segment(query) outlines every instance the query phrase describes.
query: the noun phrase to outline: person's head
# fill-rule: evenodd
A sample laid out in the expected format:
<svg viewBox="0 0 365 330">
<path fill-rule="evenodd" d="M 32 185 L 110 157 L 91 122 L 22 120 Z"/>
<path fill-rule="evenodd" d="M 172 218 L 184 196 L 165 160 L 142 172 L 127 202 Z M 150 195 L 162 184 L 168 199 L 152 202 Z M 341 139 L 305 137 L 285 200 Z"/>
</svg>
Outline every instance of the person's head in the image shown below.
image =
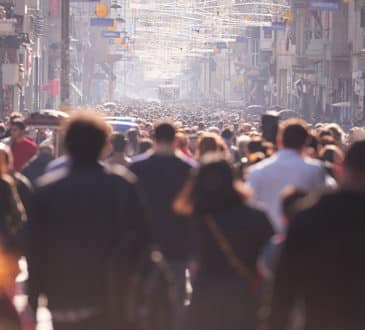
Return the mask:
<svg viewBox="0 0 365 330">
<path fill-rule="evenodd" d="M 322 161 L 332 163 L 330 164 L 338 163 L 338 164 L 342 163 L 344 159 L 344 155 L 341 149 L 334 145 L 326 145 L 321 151 L 319 157 Z"/>
<path fill-rule="evenodd" d="M 285 188 L 282 192 L 280 196 L 281 198 L 281 208 L 282 220 L 284 224 L 284 225 L 288 225 L 293 219 L 298 209 L 297 206 L 299 201 L 306 197 L 309 194 L 305 191 L 300 189 L 298 189 L 292 186 L 290 186 Z"/>
<path fill-rule="evenodd" d="M 352 190 L 359 190 L 365 192 L 365 140 L 354 142 L 348 150 L 345 156 L 343 168 L 343 173 L 340 179 L 340 183 L 344 188 Z"/>
<path fill-rule="evenodd" d="M 318 144 L 319 148 L 322 148 L 328 145 L 336 145 L 336 141 L 333 137 L 332 135 L 322 135 L 318 140 Z"/>
<path fill-rule="evenodd" d="M 334 145 L 328 145 L 323 148 L 320 153 L 319 158 L 324 164 L 325 167 L 331 176 L 338 180 L 341 174 L 341 170 L 344 159 L 344 155 L 341 149 Z"/>
<path fill-rule="evenodd" d="M 319 148 L 318 141 L 317 137 L 313 134 L 311 134 L 309 138 L 310 138 L 310 141 L 307 147 L 305 152 L 306 156 L 313 158 L 317 158 L 318 156 L 318 152 Z"/>
<path fill-rule="evenodd" d="M 138 133 L 137 129 L 133 128 L 132 128 L 127 131 L 127 138 L 130 143 L 138 143 Z"/>
<path fill-rule="evenodd" d="M 261 138 L 257 137 L 258 138 L 251 138 L 247 146 L 247 149 L 249 154 L 253 154 L 259 152 L 263 152 L 264 150 L 263 146 L 263 142 Z"/>
<path fill-rule="evenodd" d="M 320 138 L 328 136 L 329 137 L 333 137 L 331 130 L 329 130 L 327 126 L 323 128 L 319 131 L 318 136 Z"/>
<path fill-rule="evenodd" d="M 152 149 L 153 148 L 153 144 L 152 140 L 148 138 L 145 138 L 141 140 L 139 144 L 139 153 L 143 154 L 144 153 Z"/>
<path fill-rule="evenodd" d="M 306 123 L 299 119 L 290 119 L 283 122 L 280 128 L 278 136 L 278 145 L 288 149 L 292 149 L 297 151 L 302 152 L 305 147 L 307 147 L 310 142 L 310 135 L 309 130 Z"/>
<path fill-rule="evenodd" d="M 186 133 L 182 131 L 180 131 L 176 133 L 176 139 L 177 147 L 182 150 L 188 147 L 189 145 L 189 139 Z"/>
<path fill-rule="evenodd" d="M 234 139 L 234 132 L 229 128 L 225 128 L 222 132 L 221 137 L 222 135 L 222 137 L 225 141 L 228 144 L 232 144 Z"/>
<path fill-rule="evenodd" d="M 8 120 L 10 126 L 13 121 L 21 120 L 19 121 L 24 121 L 24 118 L 22 114 L 18 112 L 15 112 L 11 113 Z"/>
<path fill-rule="evenodd" d="M 184 214 L 194 214 L 199 216 L 203 216 L 212 214 L 216 214 L 241 205 L 247 196 L 242 187 L 236 181 L 232 168 L 226 160 L 222 159 L 220 155 L 214 155 L 210 154 L 204 159 L 200 168 L 193 170 L 189 179 L 185 186 L 176 200 L 174 204 L 175 211 Z"/>
<path fill-rule="evenodd" d="M 209 153 L 217 153 L 222 152 L 222 153 L 226 152 L 226 147 L 224 141 L 219 136 L 214 133 L 206 133 L 206 132 L 201 134 L 199 138 L 196 152 L 196 156 L 198 159 Z"/>
<path fill-rule="evenodd" d="M 202 131 L 205 130 L 205 126 L 204 122 L 200 122 L 198 125 L 198 130 Z"/>
<path fill-rule="evenodd" d="M 348 143 L 352 144 L 353 143 L 359 141 L 365 140 L 365 129 L 361 127 L 352 127 L 354 128 L 350 129 L 348 137 Z"/>
<path fill-rule="evenodd" d="M 175 125 L 172 122 L 168 121 L 164 121 L 159 123 L 155 126 L 154 133 L 154 139 L 157 145 L 158 144 L 173 145 L 175 141 L 176 131 Z"/>
<path fill-rule="evenodd" d="M 248 153 L 248 144 L 249 144 L 251 140 L 249 136 L 245 135 L 241 135 L 237 140 L 237 145 L 239 156 L 242 157 L 246 156 Z"/>
<path fill-rule="evenodd" d="M 341 146 L 343 143 L 344 132 L 341 127 L 337 124 L 336 123 L 332 123 L 328 125 L 327 124 L 327 128 L 331 131 L 333 137 L 336 141 L 337 145 Z"/>
<path fill-rule="evenodd" d="M 111 143 L 113 148 L 113 152 L 116 153 L 124 153 L 126 150 L 128 141 L 122 133 L 114 133 L 111 138 Z"/>
<path fill-rule="evenodd" d="M 40 144 L 39 147 L 38 152 L 39 150 L 39 154 L 53 156 L 55 155 L 55 150 L 54 146 L 50 143 L 46 142 L 44 142 Z"/>
<path fill-rule="evenodd" d="M 16 118 L 10 121 L 10 134 L 12 141 L 17 142 L 23 139 L 24 138 L 26 126 L 24 122 L 21 118 Z"/>
<path fill-rule="evenodd" d="M 212 126 L 210 127 L 206 130 L 210 133 L 214 133 L 218 135 L 220 134 L 220 129 L 218 127 Z"/>
<path fill-rule="evenodd" d="M 64 141 L 65 143 L 65 148 L 75 164 L 88 164 L 96 162 L 102 154 L 103 149 L 106 147 L 111 131 L 110 127 L 101 117 L 94 113 L 88 112 L 80 112 L 72 115 L 66 124 Z"/>
</svg>

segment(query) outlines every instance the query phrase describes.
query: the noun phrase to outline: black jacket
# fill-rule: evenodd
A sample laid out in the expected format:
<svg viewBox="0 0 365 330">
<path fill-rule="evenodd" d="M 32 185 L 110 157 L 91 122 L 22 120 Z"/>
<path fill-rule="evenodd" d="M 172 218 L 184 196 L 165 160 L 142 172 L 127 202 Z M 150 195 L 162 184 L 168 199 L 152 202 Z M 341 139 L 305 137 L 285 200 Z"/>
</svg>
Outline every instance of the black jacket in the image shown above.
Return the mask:
<svg viewBox="0 0 365 330">
<path fill-rule="evenodd" d="M 320 330 L 363 329 L 365 324 L 364 302 L 365 292 L 365 253 L 364 244 L 365 222 L 365 194 L 342 191 L 323 197 L 311 207 L 299 213 L 290 227 L 285 245 L 278 265 L 274 288 L 272 307 L 272 314 L 270 320 L 271 330 L 279 330 L 286 329 L 289 314 L 293 305 L 296 300 L 304 301 L 306 314 L 306 330 Z"/>
<path fill-rule="evenodd" d="M 106 300 L 106 271 L 109 260 L 114 250 L 124 238 L 133 236 L 133 260 L 137 261 L 139 257 L 149 243 L 149 232 L 144 220 L 144 212 L 135 186 L 135 177 L 124 168 L 117 166 L 110 171 L 97 163 L 90 166 L 56 171 L 39 179 L 40 186 L 35 193 L 28 227 L 29 241 L 28 257 L 29 269 L 29 293 L 31 305 L 35 308 L 38 295 L 43 292 L 47 295 L 50 309 L 69 309 L 85 307 L 104 307 Z"/>
<path fill-rule="evenodd" d="M 37 178 L 43 175 L 45 172 L 47 166 L 54 158 L 52 155 L 40 153 L 40 154 L 35 157 L 35 158 L 31 159 L 29 163 L 23 168 L 22 173 L 25 176 L 34 184 Z"/>
<path fill-rule="evenodd" d="M 174 213 L 172 206 L 174 201 L 187 179 L 192 166 L 186 161 L 174 155 L 153 154 L 142 160 L 134 163 L 130 168 L 137 176 L 141 185 L 141 189 L 144 193 L 148 207 L 149 218 L 154 239 L 159 245 L 163 253 L 168 260 L 181 261 L 185 261 L 192 255 L 192 236 L 191 219 L 186 217 L 180 216 Z"/>
</svg>

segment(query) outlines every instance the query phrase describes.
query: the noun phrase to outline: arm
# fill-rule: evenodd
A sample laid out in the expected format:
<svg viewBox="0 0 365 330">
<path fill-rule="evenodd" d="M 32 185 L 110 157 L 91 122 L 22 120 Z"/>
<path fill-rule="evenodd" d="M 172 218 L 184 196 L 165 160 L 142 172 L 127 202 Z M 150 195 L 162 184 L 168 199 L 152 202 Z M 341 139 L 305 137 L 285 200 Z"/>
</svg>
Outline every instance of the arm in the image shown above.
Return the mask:
<svg viewBox="0 0 365 330">
<path fill-rule="evenodd" d="M 31 207 L 26 228 L 26 235 L 27 241 L 26 254 L 29 274 L 28 285 L 28 293 L 30 305 L 34 312 L 37 310 L 38 298 L 41 292 L 42 284 L 42 266 L 44 263 L 43 257 L 45 252 L 45 229 L 43 224 L 44 222 L 41 210 L 43 210 L 39 192 L 37 192 L 32 199 Z"/>
<path fill-rule="evenodd" d="M 301 263 L 298 246 L 300 245 L 300 239 L 303 235 L 294 223 L 290 228 L 288 234 L 287 239 L 285 243 L 278 262 L 275 275 L 273 292 L 271 302 L 271 313 L 269 317 L 270 330 L 280 330 L 287 329 L 289 324 L 292 308 L 298 295 L 298 290 L 302 280 L 301 278 L 302 274 L 299 268 Z"/>
</svg>

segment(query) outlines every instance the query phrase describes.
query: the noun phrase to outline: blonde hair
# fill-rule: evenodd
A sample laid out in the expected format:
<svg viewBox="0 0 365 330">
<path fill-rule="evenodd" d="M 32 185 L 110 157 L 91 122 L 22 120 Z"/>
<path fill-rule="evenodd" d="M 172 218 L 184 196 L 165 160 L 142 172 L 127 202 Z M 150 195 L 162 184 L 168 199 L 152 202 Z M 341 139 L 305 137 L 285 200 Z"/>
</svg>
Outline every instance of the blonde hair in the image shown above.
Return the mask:
<svg viewBox="0 0 365 330">
<path fill-rule="evenodd" d="M 220 136 L 214 133 L 206 132 L 205 132 L 200 135 L 198 143 L 196 158 L 200 158 L 208 153 L 222 152 L 226 157 L 228 153 L 226 145 L 223 140 Z"/>
</svg>

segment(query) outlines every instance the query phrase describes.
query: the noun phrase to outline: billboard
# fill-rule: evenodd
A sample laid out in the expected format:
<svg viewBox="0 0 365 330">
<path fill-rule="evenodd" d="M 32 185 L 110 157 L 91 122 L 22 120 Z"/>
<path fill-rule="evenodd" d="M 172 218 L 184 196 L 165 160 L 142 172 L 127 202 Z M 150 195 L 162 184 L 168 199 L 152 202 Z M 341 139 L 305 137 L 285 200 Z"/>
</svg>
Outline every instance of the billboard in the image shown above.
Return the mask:
<svg viewBox="0 0 365 330">
<path fill-rule="evenodd" d="M 340 4 L 339 0 L 310 0 L 309 3 L 309 10 L 322 11 L 336 11 L 340 9 Z"/>
</svg>

